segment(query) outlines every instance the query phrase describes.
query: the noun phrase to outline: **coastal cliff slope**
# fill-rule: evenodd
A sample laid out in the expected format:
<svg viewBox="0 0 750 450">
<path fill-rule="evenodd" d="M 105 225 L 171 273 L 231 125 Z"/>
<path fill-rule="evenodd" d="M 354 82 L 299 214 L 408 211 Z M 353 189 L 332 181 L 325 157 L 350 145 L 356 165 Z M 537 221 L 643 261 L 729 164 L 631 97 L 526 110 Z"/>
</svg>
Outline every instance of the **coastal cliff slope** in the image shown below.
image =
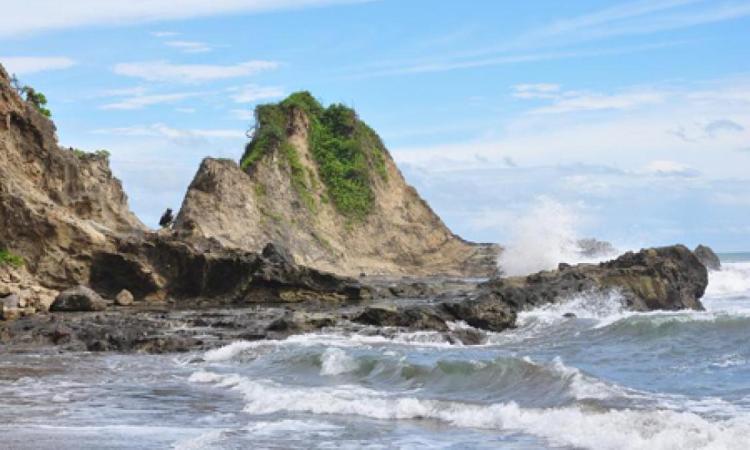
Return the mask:
<svg viewBox="0 0 750 450">
<path fill-rule="evenodd" d="M 341 105 L 322 106 L 309 93 L 300 92 L 277 104 L 262 105 L 256 109 L 256 129 L 240 163 L 208 158 L 203 161 L 188 190 L 175 224 L 175 229 L 190 235 L 214 238 L 227 246 L 258 252 L 267 242 L 279 242 L 288 249 L 297 263 L 345 275 L 429 275 L 490 276 L 496 269 L 495 257 L 500 249 L 495 245 L 470 243 L 452 233 L 413 187 L 409 186 L 377 134 L 360 119 L 353 110 Z"/>
<path fill-rule="evenodd" d="M 111 236 L 146 230 L 144 226 L 129 209 L 120 181 L 113 177 L 105 153 L 91 154 L 62 148 L 58 145 L 54 124 L 30 103 L 21 98 L 4 69 L 0 65 L 0 248 L 22 256 L 27 270 L 33 275 L 37 283 L 50 288 L 60 288 L 88 281 L 92 252 L 111 247 Z"/>
</svg>

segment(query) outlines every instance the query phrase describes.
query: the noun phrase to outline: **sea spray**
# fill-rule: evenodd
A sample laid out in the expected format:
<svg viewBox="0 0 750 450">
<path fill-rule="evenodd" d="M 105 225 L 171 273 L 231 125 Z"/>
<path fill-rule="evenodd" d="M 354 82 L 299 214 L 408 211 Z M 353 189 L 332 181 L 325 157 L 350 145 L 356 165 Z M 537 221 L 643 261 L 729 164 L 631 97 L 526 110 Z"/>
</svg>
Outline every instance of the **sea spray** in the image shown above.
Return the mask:
<svg viewBox="0 0 750 450">
<path fill-rule="evenodd" d="M 505 275 L 510 276 L 525 275 L 542 270 L 556 269 L 560 262 L 573 263 L 596 262 L 614 257 L 616 252 L 606 252 L 602 254 L 584 255 L 586 249 L 581 247 L 582 239 L 578 232 L 581 225 L 580 214 L 576 214 L 576 209 L 546 197 L 540 197 L 531 208 L 514 222 L 510 232 L 510 238 L 498 259 L 498 264 Z M 611 248 L 604 244 L 602 248 Z"/>
</svg>

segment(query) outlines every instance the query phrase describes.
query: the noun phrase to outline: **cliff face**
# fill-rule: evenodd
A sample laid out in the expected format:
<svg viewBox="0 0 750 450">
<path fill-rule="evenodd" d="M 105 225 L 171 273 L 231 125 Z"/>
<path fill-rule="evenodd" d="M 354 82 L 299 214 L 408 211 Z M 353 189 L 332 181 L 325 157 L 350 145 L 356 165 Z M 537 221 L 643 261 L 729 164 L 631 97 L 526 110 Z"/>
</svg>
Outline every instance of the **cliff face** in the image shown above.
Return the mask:
<svg viewBox="0 0 750 450">
<path fill-rule="evenodd" d="M 495 270 L 496 246 L 469 243 L 454 235 L 412 187 L 408 185 L 391 157 L 375 133 L 357 118 L 353 111 L 337 104 L 325 109 L 306 93 L 298 93 L 277 105 L 264 105 L 256 111 L 258 125 L 240 165 L 230 160 L 205 159 L 190 186 L 175 224 L 176 230 L 197 236 L 215 238 L 227 246 L 258 252 L 267 242 L 277 242 L 287 247 L 297 263 L 342 274 L 355 275 L 365 271 L 368 275 L 383 274 L 488 276 Z"/>
<path fill-rule="evenodd" d="M 110 236 L 144 230 L 144 226 L 130 211 L 120 182 L 112 176 L 106 156 L 87 155 L 60 148 L 56 140 L 54 124 L 18 95 L 11 85 L 7 73 L 0 66 L 0 246 L 24 258 L 26 268 L 39 283 L 48 287 L 58 288 L 87 282 L 92 252 L 111 246 Z"/>
</svg>

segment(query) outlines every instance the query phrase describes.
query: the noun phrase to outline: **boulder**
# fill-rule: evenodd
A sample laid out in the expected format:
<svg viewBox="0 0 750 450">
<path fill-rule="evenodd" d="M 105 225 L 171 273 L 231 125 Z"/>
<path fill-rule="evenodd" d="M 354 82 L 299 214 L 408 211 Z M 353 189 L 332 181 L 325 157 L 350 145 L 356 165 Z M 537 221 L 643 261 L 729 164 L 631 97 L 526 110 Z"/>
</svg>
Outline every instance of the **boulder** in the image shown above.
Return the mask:
<svg viewBox="0 0 750 450">
<path fill-rule="evenodd" d="M 50 307 L 50 311 L 57 312 L 96 311 L 102 311 L 106 309 L 106 303 L 96 292 L 89 288 L 84 286 L 78 286 L 64 291 L 58 295 Z"/>
<path fill-rule="evenodd" d="M 115 303 L 120 306 L 129 306 L 133 304 L 134 298 L 131 292 L 127 289 L 123 289 L 116 295 L 115 299 Z"/>
<path fill-rule="evenodd" d="M 713 250 L 709 247 L 701 244 L 697 246 L 693 252 L 700 262 L 705 265 L 707 269 L 716 271 L 717 270 L 721 270 L 721 262 L 719 258 Z"/>
</svg>

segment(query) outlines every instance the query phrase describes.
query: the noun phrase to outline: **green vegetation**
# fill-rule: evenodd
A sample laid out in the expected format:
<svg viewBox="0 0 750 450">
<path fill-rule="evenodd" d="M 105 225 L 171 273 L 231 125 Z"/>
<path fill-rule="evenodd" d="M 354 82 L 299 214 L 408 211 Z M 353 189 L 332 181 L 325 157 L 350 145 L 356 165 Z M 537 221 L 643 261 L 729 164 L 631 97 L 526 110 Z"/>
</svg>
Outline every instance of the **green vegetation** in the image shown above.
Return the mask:
<svg viewBox="0 0 750 450">
<path fill-rule="evenodd" d="M 0 249 L 0 266 L 7 265 L 17 268 L 21 267 L 25 263 L 22 257 L 14 254 L 4 249 Z"/>
<path fill-rule="evenodd" d="M 47 117 L 51 117 L 51 111 L 46 107 L 47 103 L 47 99 L 44 94 L 27 85 L 22 85 L 14 73 L 11 78 L 11 84 L 16 91 L 20 96 L 24 97 L 26 101 L 32 104 L 38 112 Z"/>
<path fill-rule="evenodd" d="M 70 150 L 74 155 L 80 159 L 94 158 L 98 158 L 109 159 L 110 155 L 110 152 L 104 149 L 100 149 L 93 152 L 87 152 L 83 150 L 76 148 L 71 147 Z"/>
<path fill-rule="evenodd" d="M 253 138 L 247 145 L 240 166 L 246 170 L 251 169 L 255 163 L 267 153 L 280 149 L 285 156 L 291 171 L 293 187 L 308 208 L 314 210 L 315 202 L 310 190 L 317 190 L 316 177 L 310 173 L 306 174 L 295 149 L 287 140 L 295 110 L 304 112 L 309 122 L 308 134 L 310 149 L 326 189 L 325 201 L 331 200 L 339 212 L 352 219 L 364 219 L 371 210 L 374 202 L 372 173 L 376 173 L 382 180 L 387 181 L 387 171 L 384 145 L 378 135 L 358 118 L 354 110 L 342 104 L 333 104 L 325 108 L 307 91 L 294 93 L 280 103 L 262 105 L 256 108 L 256 126 Z"/>
</svg>

